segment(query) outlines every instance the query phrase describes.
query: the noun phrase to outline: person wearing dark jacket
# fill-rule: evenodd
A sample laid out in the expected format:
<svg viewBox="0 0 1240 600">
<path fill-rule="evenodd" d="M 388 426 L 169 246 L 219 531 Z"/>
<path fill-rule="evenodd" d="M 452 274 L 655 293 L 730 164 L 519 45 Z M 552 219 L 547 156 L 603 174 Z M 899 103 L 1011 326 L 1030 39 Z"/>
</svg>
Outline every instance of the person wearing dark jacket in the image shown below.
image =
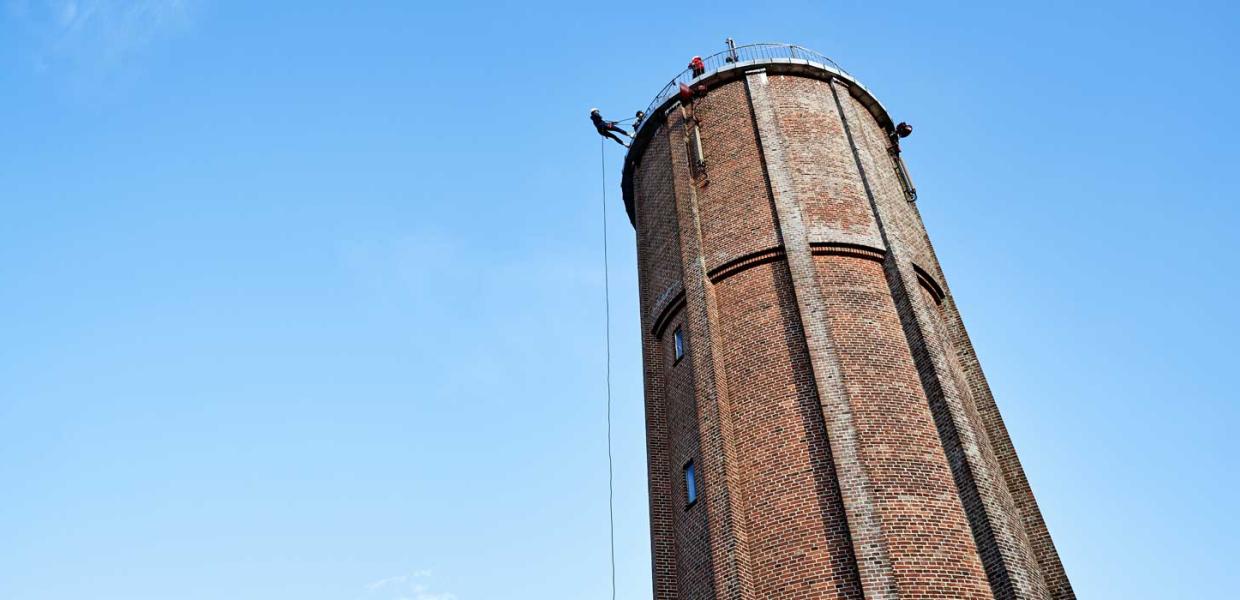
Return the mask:
<svg viewBox="0 0 1240 600">
<path fill-rule="evenodd" d="M 644 122 L 646 115 L 644 111 L 638 110 L 635 115 L 635 119 L 633 125 L 634 134 L 636 134 Z"/>
<path fill-rule="evenodd" d="M 602 118 L 599 109 L 595 108 L 591 110 L 590 116 L 591 120 L 599 134 L 612 139 L 623 146 L 628 147 L 628 143 L 616 136 L 613 132 L 617 132 L 626 137 L 633 138 L 630 134 L 622 128 L 614 121 L 607 121 Z"/>
</svg>

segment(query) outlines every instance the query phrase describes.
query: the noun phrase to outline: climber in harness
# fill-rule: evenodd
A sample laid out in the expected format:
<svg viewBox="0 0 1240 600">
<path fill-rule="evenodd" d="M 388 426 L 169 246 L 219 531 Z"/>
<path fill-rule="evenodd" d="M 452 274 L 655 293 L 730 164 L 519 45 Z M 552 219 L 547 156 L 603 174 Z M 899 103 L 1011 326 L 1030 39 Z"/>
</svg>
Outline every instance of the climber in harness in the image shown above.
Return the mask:
<svg viewBox="0 0 1240 600">
<path fill-rule="evenodd" d="M 590 114 L 590 118 L 599 134 L 612 139 L 623 146 L 630 147 L 628 143 L 616 136 L 613 132 L 617 132 L 631 139 L 633 137 L 614 121 L 607 121 L 602 118 L 599 109 L 593 108 Z"/>
</svg>

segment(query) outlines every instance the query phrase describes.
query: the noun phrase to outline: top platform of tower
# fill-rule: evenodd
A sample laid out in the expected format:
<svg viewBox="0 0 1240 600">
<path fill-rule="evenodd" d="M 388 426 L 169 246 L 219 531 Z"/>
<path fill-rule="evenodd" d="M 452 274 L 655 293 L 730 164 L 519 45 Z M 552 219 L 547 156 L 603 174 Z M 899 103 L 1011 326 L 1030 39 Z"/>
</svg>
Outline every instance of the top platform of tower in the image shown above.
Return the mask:
<svg viewBox="0 0 1240 600">
<path fill-rule="evenodd" d="M 645 111 L 647 117 L 635 135 L 625 160 L 622 181 L 623 198 L 630 221 L 635 224 L 635 200 L 633 188 L 633 173 L 649 140 L 659 128 L 656 124 L 664 121 L 663 114 L 681 103 L 678 95 L 681 83 L 696 88 L 703 85 L 708 90 L 741 78 L 749 71 L 763 69 L 770 74 L 791 74 L 826 80 L 838 79 L 846 82 L 851 94 L 867 108 L 884 129 L 891 131 L 894 125 L 885 108 L 867 88 L 830 58 L 815 51 L 796 45 L 777 43 L 760 43 L 734 47 L 702 59 L 704 67 L 697 76 L 692 68 L 687 68 L 676 76 L 658 93 Z"/>
</svg>

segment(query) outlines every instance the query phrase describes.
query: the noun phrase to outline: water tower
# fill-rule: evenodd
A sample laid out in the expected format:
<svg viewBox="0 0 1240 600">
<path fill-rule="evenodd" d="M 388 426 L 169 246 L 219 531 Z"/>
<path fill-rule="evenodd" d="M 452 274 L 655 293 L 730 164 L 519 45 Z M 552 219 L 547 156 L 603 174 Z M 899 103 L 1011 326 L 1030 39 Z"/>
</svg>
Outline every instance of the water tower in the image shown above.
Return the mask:
<svg viewBox="0 0 1240 600">
<path fill-rule="evenodd" d="M 625 204 L 636 231 L 640 277 L 655 599 L 1063 599 L 1075 598 L 965 329 L 918 212 L 915 190 L 900 155 L 900 138 L 907 133 L 864 86 L 825 56 L 796 46 L 765 44 L 728 49 L 679 75 L 653 100 L 625 162 L 623 184 Z"/>
</svg>

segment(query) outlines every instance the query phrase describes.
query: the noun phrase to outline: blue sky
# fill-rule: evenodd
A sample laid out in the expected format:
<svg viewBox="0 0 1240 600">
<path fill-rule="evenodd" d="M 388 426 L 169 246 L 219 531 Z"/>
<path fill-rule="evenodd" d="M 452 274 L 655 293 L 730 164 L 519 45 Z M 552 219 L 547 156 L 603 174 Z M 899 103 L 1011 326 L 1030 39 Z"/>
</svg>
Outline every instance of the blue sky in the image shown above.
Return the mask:
<svg viewBox="0 0 1240 600">
<path fill-rule="evenodd" d="M 876 3 L 855 1 L 670 5 L 619 3 L 226 2 L 206 0 L 4 0 L 0 15 L 0 295 L 0 598 L 12 600 L 151 599 L 442 600 L 608 597 L 599 143 L 585 117 L 591 105 L 623 117 L 642 107 L 691 56 L 720 50 L 723 39 L 798 42 L 834 57 L 916 129 L 905 150 L 937 248 L 1068 571 L 1082 598 L 1225 597 L 1240 586 L 1235 341 L 1240 333 L 1235 141 L 1230 128 L 1238 92 L 1237 7 L 1221 2 Z M 607 147 L 614 351 L 619 598 L 649 598 L 644 451 L 633 238 L 618 195 L 619 147 Z"/>
</svg>

